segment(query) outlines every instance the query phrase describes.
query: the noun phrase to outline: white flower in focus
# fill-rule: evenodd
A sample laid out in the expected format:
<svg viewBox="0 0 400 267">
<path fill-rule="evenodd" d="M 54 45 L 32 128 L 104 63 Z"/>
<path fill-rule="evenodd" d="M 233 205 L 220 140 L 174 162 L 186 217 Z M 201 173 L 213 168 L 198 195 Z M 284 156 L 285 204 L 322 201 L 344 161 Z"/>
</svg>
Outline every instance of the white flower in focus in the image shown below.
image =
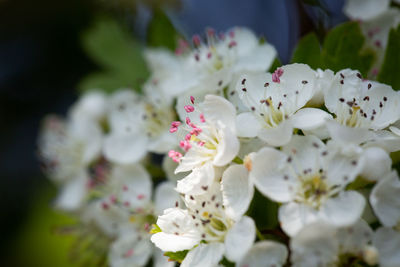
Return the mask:
<svg viewBox="0 0 400 267">
<path fill-rule="evenodd" d="M 236 267 L 243 267 L 264 266 L 270 266 L 281 267 L 285 265 L 288 255 L 287 247 L 282 244 L 272 241 L 262 241 L 254 244 L 252 248 L 248 252 L 239 263 L 236 264 Z"/>
<path fill-rule="evenodd" d="M 400 182 L 399 177 L 396 171 L 392 171 L 382 178 L 374 187 L 371 193 L 370 198 L 370 202 L 373 209 L 376 215 L 384 226 L 391 227 L 397 227 L 400 231 Z"/>
<path fill-rule="evenodd" d="M 88 120 L 72 120 L 64 121 L 54 116 L 46 118 L 44 123 L 44 127 L 39 138 L 39 152 L 46 172 L 52 180 L 61 186 L 61 191 L 56 201 L 56 206 L 61 209 L 70 210 L 77 210 L 83 203 L 84 198 L 87 192 L 87 185 L 89 181 L 89 165 L 97 159 L 100 155 L 102 143 L 102 133 L 98 125 Z"/>
<path fill-rule="evenodd" d="M 196 108 L 191 105 L 185 106 L 188 116 L 185 123 L 177 122 L 172 122 L 170 131 L 173 132 L 183 133 L 184 137 L 180 143 L 180 147 L 187 152 L 183 155 L 179 152 L 172 150 L 168 153 L 170 157 L 179 164 L 174 173 L 186 172 L 192 170 L 192 172 L 183 179 L 178 181 L 177 186 L 178 192 L 185 194 L 201 194 L 205 192 L 204 188 L 206 188 L 212 184 L 217 170 L 213 167 L 223 167 L 231 162 L 235 157 L 239 150 L 239 142 L 236 136 L 235 115 L 235 110 L 231 103 L 221 97 L 211 95 L 207 95 L 204 102 L 200 103 Z M 194 97 L 192 101 L 194 104 Z"/>
<path fill-rule="evenodd" d="M 335 114 L 334 121 L 327 122 L 327 127 L 330 134 L 333 139 L 343 142 L 360 144 L 363 142 L 378 138 L 380 135 L 369 130 L 379 131 L 384 129 L 399 119 L 400 115 L 400 94 L 394 91 L 390 86 L 373 81 L 363 80 L 359 72 L 348 69 L 345 69 L 337 73 L 331 87 L 325 91 L 325 104 L 329 111 Z"/>
<path fill-rule="evenodd" d="M 358 154 L 343 154 L 334 144 L 327 146 L 317 138 L 313 136 L 294 136 L 291 142 L 282 148 L 282 151 L 267 147 L 263 148 L 253 156 L 250 177 L 260 192 L 274 201 L 284 203 L 279 209 L 278 217 L 282 228 L 289 236 L 293 236 L 305 226 L 318 220 L 324 221 L 339 227 L 350 225 L 359 220 L 365 205 L 365 201 L 362 195 L 354 191 L 345 191 L 346 186 L 355 179 L 363 165 Z"/>
<path fill-rule="evenodd" d="M 245 216 L 241 217 L 236 220 L 230 217 L 225 211 L 220 190 L 219 182 L 215 182 L 206 189 L 207 193 L 198 196 L 188 195 L 185 196 L 185 204 L 187 209 L 175 208 L 165 210 L 163 215 L 159 216 L 157 223 L 162 232 L 156 233 L 150 238 L 155 245 L 164 251 L 174 251 L 190 250 L 183 261 L 181 266 L 216 266 L 224 255 L 231 261 L 236 262 L 242 259 L 243 257 L 252 246 L 255 239 L 255 225 L 252 219 Z"/>
<path fill-rule="evenodd" d="M 290 64 L 277 69 L 273 74 L 267 73 L 251 74 L 243 75 L 236 88 L 241 100 L 247 108 L 248 112 L 240 113 L 237 118 L 237 125 L 240 125 L 237 130 L 240 137 L 258 137 L 269 144 L 275 146 L 280 146 L 289 142 L 294 128 L 309 130 L 317 128 L 324 124 L 325 119 L 332 117 L 329 114 L 319 109 L 311 108 L 307 108 L 301 109 L 314 95 L 316 79 L 316 73 L 306 65 L 302 64 Z"/>
<path fill-rule="evenodd" d="M 158 153 L 165 153 L 175 144 L 176 140 L 168 131 L 170 121 L 174 120 L 174 113 L 170 106 L 166 103 L 156 90 L 153 92 L 157 96 L 149 96 L 144 99 L 130 90 L 124 90 L 116 93 L 111 97 L 110 104 L 109 121 L 111 130 L 110 134 L 106 137 L 103 151 L 105 156 L 110 160 L 121 164 L 125 164 L 137 162 L 143 158 L 148 151 Z"/>
</svg>

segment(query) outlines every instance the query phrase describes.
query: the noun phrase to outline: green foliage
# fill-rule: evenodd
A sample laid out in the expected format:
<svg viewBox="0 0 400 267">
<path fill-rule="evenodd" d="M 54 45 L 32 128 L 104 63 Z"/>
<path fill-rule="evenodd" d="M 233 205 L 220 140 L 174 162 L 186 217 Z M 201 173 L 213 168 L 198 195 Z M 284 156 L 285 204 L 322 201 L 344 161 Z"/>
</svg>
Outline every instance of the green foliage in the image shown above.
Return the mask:
<svg viewBox="0 0 400 267">
<path fill-rule="evenodd" d="M 278 208 L 278 204 L 270 200 L 265 197 L 256 189 L 253 198 L 249 208 L 247 212 L 247 215 L 253 218 L 256 223 L 256 227 L 261 230 L 264 229 L 271 229 L 275 228 L 279 225 L 277 220 Z"/>
<path fill-rule="evenodd" d="M 153 17 L 148 27 L 147 38 L 147 44 L 152 47 L 162 47 L 167 48 L 171 50 L 174 50 L 176 46 L 176 41 L 179 37 L 179 35 L 176 31 L 174 27 L 164 12 L 160 9 L 156 9 L 154 12 Z"/>
<path fill-rule="evenodd" d="M 392 86 L 394 90 L 400 90 L 400 77 L 399 73 L 400 67 L 400 50 L 399 52 L 400 44 L 400 25 L 395 29 L 391 29 L 388 40 L 388 44 L 387 46 L 383 64 L 382 65 L 380 72 L 378 76 L 378 81 Z"/>
<path fill-rule="evenodd" d="M 295 50 L 292 58 L 292 62 L 303 63 L 308 64 L 311 68 L 316 69 L 322 66 L 321 50 L 319 41 L 316 34 L 312 32 L 303 37 L 299 42 Z"/>
<path fill-rule="evenodd" d="M 365 39 L 357 22 L 348 22 L 340 25 L 331 30 L 327 35 L 321 47 L 315 34 L 311 33 L 302 38 L 299 42 L 296 48 L 292 59 L 292 63 L 296 62 L 309 64 L 313 68 L 320 68 L 324 69 L 328 68 L 334 71 L 338 71 L 342 69 L 349 68 L 359 70 L 362 75 L 366 76 L 371 67 L 374 60 L 374 52 L 364 48 L 364 43 Z"/>
<path fill-rule="evenodd" d="M 102 69 L 102 71 L 90 74 L 79 83 L 79 90 L 84 91 L 95 88 L 102 89 L 107 92 L 111 92 L 120 88 L 125 88 L 130 87 L 139 90 L 140 86 L 147 78 L 149 74 L 142 53 L 143 49 L 142 45 L 132 38 L 128 30 L 114 20 L 107 18 L 99 18 L 92 27 L 85 32 L 82 37 L 82 44 L 86 52 Z"/>
<path fill-rule="evenodd" d="M 235 265 L 235 264 L 231 262 L 224 257 L 220 262 L 220 265 L 222 265 L 226 267 L 234 267 Z"/>
<path fill-rule="evenodd" d="M 168 252 L 164 253 L 164 257 L 165 256 L 169 257 L 169 261 L 175 261 L 181 263 L 186 256 L 188 252 L 188 250 L 183 250 L 185 251 L 172 252 Z"/>
</svg>

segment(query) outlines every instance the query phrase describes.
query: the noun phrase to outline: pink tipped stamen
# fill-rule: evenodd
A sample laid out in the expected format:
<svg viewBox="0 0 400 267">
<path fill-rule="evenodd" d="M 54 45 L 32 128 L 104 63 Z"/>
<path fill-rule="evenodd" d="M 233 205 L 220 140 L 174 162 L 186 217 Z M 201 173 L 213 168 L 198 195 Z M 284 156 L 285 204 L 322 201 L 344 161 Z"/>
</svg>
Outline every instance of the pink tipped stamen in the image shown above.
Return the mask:
<svg viewBox="0 0 400 267">
<path fill-rule="evenodd" d="M 208 52 L 207 55 L 207 59 L 210 59 L 212 57 L 212 53 L 210 52 Z"/>
<path fill-rule="evenodd" d="M 117 201 L 117 199 L 115 195 L 111 195 L 110 198 L 111 203 L 115 204 Z"/>
<path fill-rule="evenodd" d="M 169 130 L 170 133 L 173 133 L 177 131 L 179 129 L 177 127 L 171 126 Z"/>
<path fill-rule="evenodd" d="M 185 139 L 186 141 L 190 141 L 191 139 L 191 134 L 187 134 L 185 137 Z"/>
<path fill-rule="evenodd" d="M 201 141 L 197 144 L 200 146 L 204 146 L 205 142 L 203 141 Z"/>
<path fill-rule="evenodd" d="M 171 124 L 171 126 L 176 127 L 180 126 L 181 124 L 181 122 L 179 121 L 173 121 Z"/>
<path fill-rule="evenodd" d="M 108 210 L 109 209 L 109 205 L 107 203 L 103 202 L 102 204 L 102 208 L 105 210 Z"/>
<path fill-rule="evenodd" d="M 184 108 L 187 113 L 190 113 L 194 111 L 194 107 L 190 105 L 185 105 Z"/>
<path fill-rule="evenodd" d="M 277 68 L 279 69 L 276 69 L 274 73 L 272 75 L 272 81 L 276 83 L 280 83 L 280 77 L 283 75 L 284 71 L 282 68 Z"/>
<path fill-rule="evenodd" d="M 144 225 L 144 229 L 145 231 L 149 231 L 150 229 L 150 224 L 149 223 L 145 223 Z"/>
<path fill-rule="evenodd" d="M 194 104 L 195 98 L 192 96 L 190 96 L 190 100 L 192 104 Z"/>
<path fill-rule="evenodd" d="M 199 118 L 200 116 L 200 120 L 203 124 L 204 123 L 206 122 L 204 116 L 204 114 L 200 114 Z"/>
<path fill-rule="evenodd" d="M 123 187 L 123 191 L 128 191 L 128 186 L 124 185 Z"/>
<path fill-rule="evenodd" d="M 182 156 L 182 154 L 176 151 L 172 150 L 171 150 L 168 152 L 168 156 L 175 162 L 179 163 Z"/>
<path fill-rule="evenodd" d="M 130 206 L 130 202 L 126 201 L 123 203 L 124 206 L 129 207 Z"/>
<path fill-rule="evenodd" d="M 190 143 L 191 142 L 184 140 L 186 141 L 180 141 L 180 144 L 179 144 L 181 148 L 185 150 L 186 152 L 192 147 Z"/>
<path fill-rule="evenodd" d="M 192 41 L 195 46 L 200 46 L 201 40 L 200 36 L 199 35 L 195 35 L 192 37 Z"/>
<path fill-rule="evenodd" d="M 145 195 L 143 194 L 139 194 L 137 197 L 138 200 L 141 200 L 145 198 Z"/>
<path fill-rule="evenodd" d="M 133 249 L 129 249 L 128 251 L 124 253 L 123 257 L 127 258 L 132 256 L 134 252 L 134 250 Z"/>
<path fill-rule="evenodd" d="M 229 33 L 229 37 L 232 38 L 236 37 L 235 36 L 235 32 L 234 31 L 230 31 Z"/>
<path fill-rule="evenodd" d="M 212 28 L 208 28 L 207 31 L 207 35 L 211 37 L 213 37 L 215 34 L 215 30 Z"/>
<path fill-rule="evenodd" d="M 230 43 L 229 41 L 228 47 L 231 48 L 237 45 L 237 42 L 235 41 L 231 41 Z"/>
<path fill-rule="evenodd" d="M 197 136 L 203 131 L 199 128 L 194 128 L 191 132 L 190 130 L 190 134 L 193 135 Z"/>
</svg>

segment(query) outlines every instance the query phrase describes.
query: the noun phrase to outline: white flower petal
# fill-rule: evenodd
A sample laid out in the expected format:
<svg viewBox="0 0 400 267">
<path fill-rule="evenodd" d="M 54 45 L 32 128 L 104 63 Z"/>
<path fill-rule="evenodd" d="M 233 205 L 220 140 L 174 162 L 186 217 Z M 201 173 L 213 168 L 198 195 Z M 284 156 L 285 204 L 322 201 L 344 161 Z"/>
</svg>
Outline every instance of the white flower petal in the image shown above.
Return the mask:
<svg viewBox="0 0 400 267">
<path fill-rule="evenodd" d="M 252 168 L 250 175 L 258 190 L 266 196 L 277 202 L 287 202 L 293 199 L 294 195 L 290 188 L 295 186 L 297 182 L 297 176 L 294 180 L 292 176 L 285 173 L 287 171 L 286 164 L 287 157 L 284 153 L 269 147 L 264 147 L 253 157 Z M 285 175 L 287 175 L 287 180 L 285 179 Z"/>
<path fill-rule="evenodd" d="M 255 48 L 247 54 L 241 57 L 238 61 L 233 70 L 236 74 L 243 71 L 265 71 L 269 69 L 273 62 L 275 58 L 277 53 L 275 48 L 271 44 L 266 43 Z"/>
<path fill-rule="evenodd" d="M 375 233 L 373 243 L 377 248 L 379 252 L 379 260 L 380 266 L 385 267 L 396 267 L 400 266 L 400 255 L 399 251 L 400 245 L 400 232 L 396 231 L 391 228 L 385 227 L 380 227 Z"/>
<path fill-rule="evenodd" d="M 349 143 L 359 144 L 373 138 L 373 134 L 367 129 L 365 128 L 355 128 L 342 125 L 332 120 L 328 120 L 327 122 L 326 120 L 326 125 L 332 139 L 336 141 L 342 142 Z"/>
<path fill-rule="evenodd" d="M 206 120 L 211 119 L 209 120 L 216 121 L 221 121 L 225 125 L 232 131 L 235 132 L 236 127 L 235 124 L 236 115 L 236 111 L 233 105 L 227 100 L 222 97 L 214 95 L 206 95 L 204 101 L 201 105 L 204 111 L 204 115 Z"/>
<path fill-rule="evenodd" d="M 291 120 L 293 123 L 294 128 L 296 128 L 304 130 L 311 130 L 315 129 L 324 125 L 326 120 L 328 119 L 332 119 L 332 116 L 328 113 L 320 109 L 312 108 L 303 108 L 298 111 L 293 115 L 291 116 Z"/>
<path fill-rule="evenodd" d="M 57 197 L 55 204 L 56 208 L 67 211 L 75 211 L 79 209 L 82 205 L 87 192 L 87 187 L 88 177 L 85 171 L 82 171 L 79 176 L 67 182 L 62 186 L 61 191 Z"/>
<path fill-rule="evenodd" d="M 309 225 L 302 230 L 295 236 L 291 240 L 290 246 L 291 250 L 291 261 L 294 267 L 306 267 L 329 266 L 335 266 L 334 263 L 338 260 L 337 256 L 339 251 L 339 245 L 335 237 L 336 229 L 328 224 L 321 222 L 316 222 Z"/>
<path fill-rule="evenodd" d="M 353 224 L 360 219 L 364 209 L 366 203 L 364 197 L 360 193 L 353 191 L 346 191 L 341 193 L 336 197 L 327 199 L 325 203 L 320 207 L 319 214 L 320 218 L 336 226 L 348 226 Z"/>
<path fill-rule="evenodd" d="M 373 231 L 368 223 L 363 220 L 359 220 L 354 224 L 350 226 L 344 228 L 340 228 L 337 233 L 337 238 L 340 244 L 341 249 L 342 253 L 350 253 L 354 255 L 362 255 L 363 251 L 368 244 L 372 241 L 373 235 Z"/>
<path fill-rule="evenodd" d="M 244 113 L 239 114 L 236 119 L 237 131 L 237 135 L 240 137 L 256 137 L 259 131 L 261 126 L 259 121 L 257 119 L 252 113 L 248 112 L 244 112 Z"/>
<path fill-rule="evenodd" d="M 153 252 L 153 267 L 173 267 L 175 266 L 175 262 L 171 261 L 168 261 L 169 258 L 166 256 L 164 256 L 164 252 L 163 252 L 159 249 L 156 247 L 154 247 Z"/>
<path fill-rule="evenodd" d="M 174 183 L 170 182 L 164 182 L 160 184 L 156 187 L 155 194 L 155 207 L 157 214 L 162 214 L 162 213 L 165 209 L 174 207 L 176 203 L 180 201 L 180 197 L 178 193 L 176 192 L 175 188 Z"/>
<path fill-rule="evenodd" d="M 268 129 L 266 128 L 261 128 L 261 129 L 258 133 L 258 137 L 262 140 L 273 146 L 281 146 L 287 144 L 290 140 L 292 136 L 293 129 L 293 125 L 291 121 L 287 120 L 286 120 L 282 122 L 276 127 Z"/>
<path fill-rule="evenodd" d="M 363 159 L 363 167 L 360 175 L 364 178 L 371 181 L 376 181 L 381 179 L 385 174 L 389 173 L 391 169 L 392 161 L 389 155 L 386 151 L 381 148 L 377 147 L 370 147 L 365 150 L 362 155 Z"/>
<path fill-rule="evenodd" d="M 306 205 L 294 202 L 290 202 L 281 206 L 279 209 L 278 216 L 281 226 L 285 233 L 292 237 L 298 233 L 301 229 L 310 224 L 318 220 L 318 215 L 316 210 Z"/>
<path fill-rule="evenodd" d="M 105 157 L 110 160 L 117 163 L 124 164 L 132 163 L 140 161 L 144 157 L 146 153 L 146 149 L 148 138 L 143 134 L 132 135 L 130 134 L 114 134 L 106 137 L 104 141 L 103 152 Z"/>
<path fill-rule="evenodd" d="M 236 267 L 241 267 L 246 266 L 253 267 L 260 266 L 271 266 L 282 267 L 286 262 L 288 255 L 287 247 L 282 244 L 272 241 L 262 241 L 256 243 L 243 258 L 240 262 L 236 264 Z"/>
<path fill-rule="evenodd" d="M 200 234 L 192 221 L 190 216 L 187 211 L 177 208 L 172 208 L 165 210 L 163 215 L 159 216 L 157 220 L 157 224 L 160 228 L 163 231 L 152 235 L 151 240 L 157 247 L 164 251 L 170 251 L 174 252 L 183 250 L 190 249 L 194 246 L 199 243 L 201 239 Z"/>
<path fill-rule="evenodd" d="M 396 226 L 400 221 L 400 183 L 398 175 L 395 171 L 390 172 L 378 182 L 373 189 L 370 196 L 370 202 L 375 213 L 383 224 L 388 227 Z"/>
<path fill-rule="evenodd" d="M 206 266 L 213 267 L 217 266 L 218 262 L 222 259 L 224 251 L 224 247 L 222 243 L 215 243 L 205 244 L 201 243 L 199 246 L 190 251 L 182 262 L 181 267 L 204 267 Z"/>
<path fill-rule="evenodd" d="M 222 128 L 219 133 L 221 137 L 217 147 L 217 153 L 214 157 L 213 161 L 213 165 L 221 167 L 226 165 L 232 161 L 235 158 L 239 151 L 240 145 L 239 141 L 235 134 L 231 129 L 227 128 Z"/>
<path fill-rule="evenodd" d="M 352 19 L 355 20 L 368 20 L 377 16 L 387 10 L 389 6 L 390 2 L 389 0 L 347 0 L 344 9 L 344 13 Z"/>
<path fill-rule="evenodd" d="M 233 219 L 237 220 L 246 212 L 253 197 L 254 192 L 254 188 L 253 184 L 249 181 L 249 175 L 247 169 L 242 165 L 231 165 L 223 174 L 221 183 L 222 185 L 223 205 L 228 216 Z"/>
<path fill-rule="evenodd" d="M 244 216 L 237 222 L 233 226 L 228 232 L 225 238 L 225 246 L 226 250 L 225 254 L 227 258 L 231 261 L 236 262 L 242 259 L 244 256 L 252 246 L 255 240 L 255 236 L 256 230 L 254 221 L 250 217 Z"/>
<path fill-rule="evenodd" d="M 204 190 L 201 188 L 206 186 L 210 186 L 214 179 L 215 173 L 214 166 L 210 163 L 205 163 L 202 167 L 193 169 L 193 171 L 183 179 L 178 181 L 176 190 L 180 193 L 185 194 L 190 194 L 194 195 L 203 194 Z"/>
</svg>

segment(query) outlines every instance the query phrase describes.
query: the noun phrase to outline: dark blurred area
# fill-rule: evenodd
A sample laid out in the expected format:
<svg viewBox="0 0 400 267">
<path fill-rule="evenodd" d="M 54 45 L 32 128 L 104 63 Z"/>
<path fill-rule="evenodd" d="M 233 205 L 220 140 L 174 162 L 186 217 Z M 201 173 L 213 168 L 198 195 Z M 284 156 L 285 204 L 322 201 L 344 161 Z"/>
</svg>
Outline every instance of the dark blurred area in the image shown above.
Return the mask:
<svg viewBox="0 0 400 267">
<path fill-rule="evenodd" d="M 0 0 L 0 173 L 1 240 L 0 249 L 3 266 L 18 266 L 19 262 L 15 260 L 16 254 L 24 258 L 24 251 L 10 251 L 16 249 L 11 244 L 28 218 L 36 199 L 40 197 L 43 187 L 52 188 L 41 172 L 40 165 L 36 155 L 36 143 L 41 119 L 48 113 L 65 114 L 68 108 L 77 98 L 76 84 L 86 75 L 99 68 L 84 52 L 81 45 L 81 34 L 92 22 L 97 15 L 105 13 L 116 18 L 127 25 L 138 38 L 145 40 L 147 22 L 151 19 L 151 9 L 142 3 L 138 5 L 135 1 L 67 0 L 54 1 L 46 0 Z M 169 6 L 166 10 L 174 25 L 182 35 L 188 37 L 196 32 L 201 32 L 209 25 L 221 31 L 237 25 L 247 26 L 276 46 L 283 63 L 287 63 L 295 45 L 300 36 L 312 30 L 326 14 L 317 7 L 306 6 L 300 1 L 293 0 L 275 1 L 256 0 L 252 1 L 227 0 L 221 1 L 210 0 L 204 1 L 187 0 L 180 3 L 168 1 Z M 340 11 L 344 1 L 325 1 L 335 17 L 327 23 L 327 28 L 345 19 Z M 160 0 L 145 3 L 152 7 L 157 6 Z"/>
</svg>

